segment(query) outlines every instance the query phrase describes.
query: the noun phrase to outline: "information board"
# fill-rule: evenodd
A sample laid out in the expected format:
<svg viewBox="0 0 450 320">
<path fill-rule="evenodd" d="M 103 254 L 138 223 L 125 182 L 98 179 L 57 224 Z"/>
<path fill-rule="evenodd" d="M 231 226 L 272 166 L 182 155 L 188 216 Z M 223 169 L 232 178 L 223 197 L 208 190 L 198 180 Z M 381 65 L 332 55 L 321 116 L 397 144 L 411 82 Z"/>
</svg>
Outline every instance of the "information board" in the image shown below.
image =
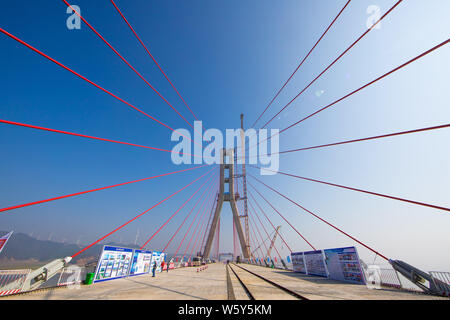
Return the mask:
<svg viewBox="0 0 450 320">
<path fill-rule="evenodd" d="M 363 271 L 361 267 L 359 257 L 357 251 L 355 247 L 343 247 L 345 248 L 324 249 L 325 260 L 329 274 L 329 278 L 336 280 L 344 281 L 361 284 L 366 284 L 365 279 Z"/>
<path fill-rule="evenodd" d="M 117 247 L 109 246 L 104 246 L 99 260 L 94 278 L 94 282 L 97 282 L 115 279 L 124 277 L 128 275 L 132 258 L 133 253 L 133 249 Z"/>
<path fill-rule="evenodd" d="M 149 273 L 151 269 L 152 251 L 140 250 L 135 249 L 133 255 L 132 262 L 130 270 L 130 275 L 134 276 L 137 275 Z"/>
<path fill-rule="evenodd" d="M 162 270 L 161 266 L 161 262 L 165 260 L 165 253 L 157 252 L 158 251 L 153 251 L 152 253 L 151 268 L 153 268 L 154 261 L 155 263 L 156 261 L 156 267 L 157 265 L 156 272 L 161 272 Z"/>
<path fill-rule="evenodd" d="M 305 264 L 303 252 L 298 252 L 294 253 L 291 253 L 292 262 L 293 266 L 293 270 L 294 272 L 298 272 L 306 274 L 307 272 L 306 266 Z"/>
<path fill-rule="evenodd" d="M 304 252 L 303 254 L 307 272 L 308 275 L 314 275 L 318 276 L 327 277 L 327 271 L 322 250 L 315 250 L 317 251 L 312 251 Z"/>
</svg>

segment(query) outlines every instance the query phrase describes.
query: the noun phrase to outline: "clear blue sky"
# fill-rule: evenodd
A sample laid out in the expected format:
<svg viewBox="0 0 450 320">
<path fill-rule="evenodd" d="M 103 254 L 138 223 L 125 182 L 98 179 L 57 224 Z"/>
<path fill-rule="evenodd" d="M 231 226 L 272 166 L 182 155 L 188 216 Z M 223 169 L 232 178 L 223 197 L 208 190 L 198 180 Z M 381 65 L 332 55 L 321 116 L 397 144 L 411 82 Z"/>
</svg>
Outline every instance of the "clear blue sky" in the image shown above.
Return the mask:
<svg viewBox="0 0 450 320">
<path fill-rule="evenodd" d="M 194 111 L 204 122 L 205 127 L 224 129 L 239 127 L 239 113 L 244 112 L 250 126 L 346 1 L 253 0 L 245 1 L 170 1 L 118 0 L 117 3 Z M 0 34 L 0 118 L 74 132 L 171 149 L 170 131 L 145 117 L 7 37 Z M 169 154 L 1 124 L 0 129 L 0 207 L 8 206 L 122 182 L 180 169 L 171 163 Z M 449 207 L 450 173 L 450 129 L 280 156 L 280 170 L 310 177 Z M 449 123 L 450 118 L 448 84 L 450 49 L 446 46 L 282 135 L 281 150 Z M 302 204 L 390 257 L 402 259 L 427 269 L 450 270 L 448 231 L 450 216 L 443 212 L 276 175 L 262 178 Z M 271 124 L 271 128 L 282 128 L 447 39 L 450 32 L 449 12 L 450 4 L 447 0 L 406 0 L 341 60 Z M 184 122 L 83 23 L 81 30 L 67 30 L 66 25 L 66 7 L 62 1 L 10 2 L 0 10 L 0 26 L 175 128 L 187 127 Z M 0 229 L 11 229 L 47 238 L 52 232 L 54 239 L 88 243 L 153 205 L 206 170 L 194 171 L 0 214 Z M 321 71 L 365 30 L 368 5 L 379 5 L 383 14 L 396 0 L 354 0 L 264 117 L 266 121 Z M 193 118 L 107 0 L 78 0 L 82 15 L 189 119 Z M 317 248 L 353 245 L 351 241 L 268 191 L 260 188 Z M 138 227 L 140 244 L 194 191 L 192 187 L 114 235 L 112 241 L 134 242 Z M 282 224 L 282 231 L 295 251 L 308 250 L 307 245 L 278 217 L 271 213 L 275 224 Z M 230 210 L 224 210 L 221 248 L 232 251 Z M 159 250 L 186 214 L 186 209 L 151 243 Z M 372 262 L 373 254 L 359 247 L 362 258 Z"/>
</svg>

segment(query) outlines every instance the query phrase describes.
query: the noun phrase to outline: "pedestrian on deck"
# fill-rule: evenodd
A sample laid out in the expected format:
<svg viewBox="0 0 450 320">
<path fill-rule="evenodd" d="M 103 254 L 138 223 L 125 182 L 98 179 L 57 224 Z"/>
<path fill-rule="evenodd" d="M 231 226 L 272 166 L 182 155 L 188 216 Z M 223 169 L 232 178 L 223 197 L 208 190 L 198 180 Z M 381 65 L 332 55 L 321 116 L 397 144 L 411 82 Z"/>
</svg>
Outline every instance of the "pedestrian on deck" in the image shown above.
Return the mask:
<svg viewBox="0 0 450 320">
<path fill-rule="evenodd" d="M 167 274 L 169 271 L 170 261 L 168 262 L 167 263 Z"/>
<path fill-rule="evenodd" d="M 155 261 L 152 267 L 152 277 L 155 277 L 155 274 L 157 267 L 156 261 Z"/>
</svg>

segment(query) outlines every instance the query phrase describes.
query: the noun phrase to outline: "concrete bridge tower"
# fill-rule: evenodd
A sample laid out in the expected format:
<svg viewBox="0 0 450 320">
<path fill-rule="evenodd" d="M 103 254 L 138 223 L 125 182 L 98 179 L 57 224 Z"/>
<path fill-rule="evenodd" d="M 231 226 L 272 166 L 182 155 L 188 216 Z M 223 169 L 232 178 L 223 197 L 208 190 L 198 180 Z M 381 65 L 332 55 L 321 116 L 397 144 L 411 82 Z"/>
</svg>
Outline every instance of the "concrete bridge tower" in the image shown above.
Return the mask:
<svg viewBox="0 0 450 320">
<path fill-rule="evenodd" d="M 239 195 L 235 194 L 234 189 L 234 180 L 235 176 L 234 171 L 234 149 L 222 149 L 221 154 L 222 163 L 220 165 L 220 183 L 219 194 L 213 220 L 212 220 L 208 236 L 203 254 L 203 259 L 209 258 L 213 240 L 224 201 L 229 202 L 232 210 L 234 224 L 235 224 L 243 255 L 246 259 L 250 258 L 250 250 L 249 246 L 246 242 L 242 228 L 236 202 L 239 198 Z"/>
</svg>

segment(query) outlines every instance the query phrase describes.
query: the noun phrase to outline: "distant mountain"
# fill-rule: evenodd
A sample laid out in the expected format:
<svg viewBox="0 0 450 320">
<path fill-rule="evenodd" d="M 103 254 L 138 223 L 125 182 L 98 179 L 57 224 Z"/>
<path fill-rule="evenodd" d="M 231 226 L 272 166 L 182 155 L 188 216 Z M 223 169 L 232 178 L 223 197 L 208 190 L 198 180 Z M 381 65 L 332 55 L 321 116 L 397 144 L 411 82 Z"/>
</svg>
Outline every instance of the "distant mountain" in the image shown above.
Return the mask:
<svg viewBox="0 0 450 320">
<path fill-rule="evenodd" d="M 6 246 L 0 254 L 0 268 L 1 270 L 2 260 L 6 259 L 11 260 L 25 261 L 36 260 L 40 262 L 45 262 L 64 257 L 70 256 L 82 249 L 82 246 L 74 244 L 66 244 L 52 241 L 38 240 L 23 233 L 14 232 L 8 241 Z M 119 244 L 111 242 L 112 243 L 107 243 L 97 244 L 91 247 L 76 257 L 73 261 L 73 263 L 82 262 L 89 262 L 97 260 L 101 252 L 102 248 L 105 244 L 132 248 L 138 248 L 138 246 L 127 244 Z M 0 231 L 0 236 L 9 233 L 6 231 Z"/>
</svg>

